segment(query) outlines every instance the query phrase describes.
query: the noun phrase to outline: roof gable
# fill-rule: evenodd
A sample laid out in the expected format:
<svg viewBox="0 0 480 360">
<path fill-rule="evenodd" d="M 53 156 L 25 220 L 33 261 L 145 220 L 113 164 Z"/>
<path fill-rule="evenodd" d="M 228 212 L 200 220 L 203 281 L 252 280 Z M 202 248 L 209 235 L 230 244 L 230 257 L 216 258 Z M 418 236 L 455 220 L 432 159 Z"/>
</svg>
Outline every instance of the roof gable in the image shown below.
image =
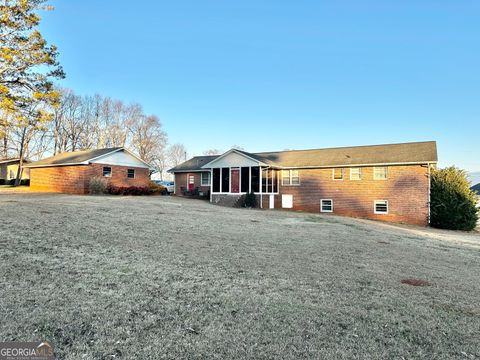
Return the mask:
<svg viewBox="0 0 480 360">
<path fill-rule="evenodd" d="M 203 166 L 201 168 L 222 167 L 247 167 L 251 166 L 268 165 L 257 159 L 254 155 L 246 152 L 235 149 L 232 149 L 219 156 Z"/>
<path fill-rule="evenodd" d="M 31 163 L 25 166 L 30 168 L 75 165 L 86 165 L 93 162 L 100 162 L 101 159 L 118 152 L 124 152 L 135 158 L 144 165 L 140 167 L 145 167 L 152 168 L 149 164 L 137 157 L 126 149 L 121 147 L 117 147 L 115 148 L 110 148 L 87 150 L 63 153 Z"/>
</svg>

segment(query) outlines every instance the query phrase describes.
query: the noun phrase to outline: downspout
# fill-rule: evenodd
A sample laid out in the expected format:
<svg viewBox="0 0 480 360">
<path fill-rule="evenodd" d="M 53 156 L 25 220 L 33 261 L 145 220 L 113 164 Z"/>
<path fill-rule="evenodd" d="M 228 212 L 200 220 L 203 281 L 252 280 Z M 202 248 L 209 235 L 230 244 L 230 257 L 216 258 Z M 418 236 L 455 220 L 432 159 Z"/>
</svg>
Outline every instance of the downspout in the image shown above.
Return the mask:
<svg viewBox="0 0 480 360">
<path fill-rule="evenodd" d="M 431 167 L 430 163 L 427 163 L 428 167 L 428 223 L 430 226 L 431 216 Z"/>
<path fill-rule="evenodd" d="M 262 168 L 263 167 L 259 166 L 259 181 L 260 199 L 260 208 L 263 209 L 263 200 L 262 183 Z"/>
<path fill-rule="evenodd" d="M 213 194 L 212 196 L 213 190 L 213 168 L 211 168 L 210 171 L 210 203 L 212 203 L 212 198 Z"/>
</svg>

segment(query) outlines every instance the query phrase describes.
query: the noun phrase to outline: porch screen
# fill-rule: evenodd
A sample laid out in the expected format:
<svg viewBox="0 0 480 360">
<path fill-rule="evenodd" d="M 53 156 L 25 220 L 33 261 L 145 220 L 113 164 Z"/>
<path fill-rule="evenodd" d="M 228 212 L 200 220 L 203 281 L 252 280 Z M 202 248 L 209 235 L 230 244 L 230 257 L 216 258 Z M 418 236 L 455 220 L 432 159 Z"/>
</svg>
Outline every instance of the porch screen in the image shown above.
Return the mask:
<svg viewBox="0 0 480 360">
<path fill-rule="evenodd" d="M 250 180 L 249 168 L 247 167 L 242 167 L 241 170 L 241 192 L 245 192 L 245 193 L 249 192 L 249 178 Z"/>
<path fill-rule="evenodd" d="M 212 192 L 220 192 L 220 182 L 221 178 L 220 173 L 220 169 L 218 168 L 214 168 L 213 171 L 212 188 L 213 186 Z"/>
<path fill-rule="evenodd" d="M 252 167 L 251 170 L 251 191 L 254 192 L 259 192 L 260 188 L 259 177 L 260 179 L 259 168 L 260 167 Z"/>
<path fill-rule="evenodd" d="M 222 168 L 222 192 L 230 192 L 230 168 Z"/>
<path fill-rule="evenodd" d="M 262 192 L 267 193 L 276 193 L 278 190 L 276 171 L 271 169 L 262 169 Z"/>
</svg>

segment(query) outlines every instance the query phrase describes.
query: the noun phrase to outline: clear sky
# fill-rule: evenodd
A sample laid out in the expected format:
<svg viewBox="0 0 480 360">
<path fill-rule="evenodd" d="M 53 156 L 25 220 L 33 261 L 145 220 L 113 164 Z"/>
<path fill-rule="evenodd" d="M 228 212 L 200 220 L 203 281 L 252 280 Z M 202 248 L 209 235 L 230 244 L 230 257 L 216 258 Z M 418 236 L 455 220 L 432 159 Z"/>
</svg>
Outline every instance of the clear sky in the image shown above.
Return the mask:
<svg viewBox="0 0 480 360">
<path fill-rule="evenodd" d="M 445 0 L 361 0 L 298 1 L 290 0 L 194 1 L 52 0 L 55 11 L 45 14 L 41 28 L 47 40 L 57 45 L 67 78 L 60 84 L 82 94 L 98 93 L 123 100 L 142 104 L 146 112 L 159 116 L 169 136 L 170 143 L 184 142 L 191 156 L 210 148 L 227 149 L 236 144 L 251 152 L 433 140 L 438 140 L 440 166 L 455 164 L 470 171 L 480 171 L 480 1 Z"/>
</svg>

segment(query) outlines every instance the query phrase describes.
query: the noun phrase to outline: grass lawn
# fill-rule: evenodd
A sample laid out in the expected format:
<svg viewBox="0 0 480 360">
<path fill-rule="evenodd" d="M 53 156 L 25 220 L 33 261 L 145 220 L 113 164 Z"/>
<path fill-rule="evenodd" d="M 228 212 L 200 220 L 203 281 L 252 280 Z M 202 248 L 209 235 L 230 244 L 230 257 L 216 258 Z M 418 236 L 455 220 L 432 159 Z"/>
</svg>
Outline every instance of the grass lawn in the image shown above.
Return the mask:
<svg viewBox="0 0 480 360">
<path fill-rule="evenodd" d="M 459 233 L 385 224 L 316 214 L 223 208 L 198 200 L 188 200 L 171 197 L 98 197 L 43 194 L 0 194 L 0 341 L 24 341 L 45 340 L 53 344 L 58 359 L 155 359 L 160 358 L 217 359 L 318 358 L 330 359 L 480 359 L 480 235 Z M 411 286 L 400 282 L 406 279 L 419 279 L 428 282 L 429 286 Z"/>
</svg>

